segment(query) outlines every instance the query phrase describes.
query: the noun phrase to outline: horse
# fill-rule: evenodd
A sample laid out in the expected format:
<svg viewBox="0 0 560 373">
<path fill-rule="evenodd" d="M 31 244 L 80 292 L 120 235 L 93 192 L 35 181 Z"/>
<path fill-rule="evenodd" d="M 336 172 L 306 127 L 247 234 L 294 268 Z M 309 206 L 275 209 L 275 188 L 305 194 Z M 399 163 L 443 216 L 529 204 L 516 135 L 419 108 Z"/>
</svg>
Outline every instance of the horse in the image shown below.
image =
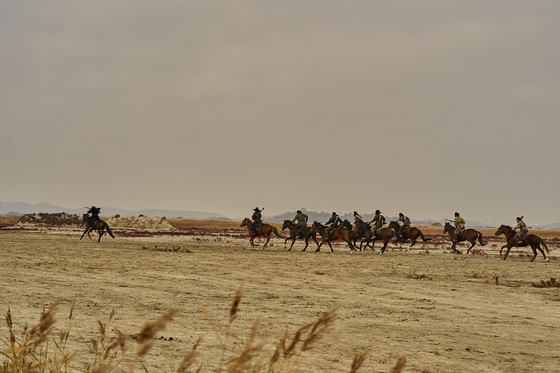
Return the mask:
<svg viewBox="0 0 560 373">
<path fill-rule="evenodd" d="M 319 252 L 322 245 L 326 242 L 329 246 L 331 250 L 331 254 L 334 251 L 330 242 L 331 241 L 335 241 L 341 239 L 345 241 L 348 245 L 352 253 L 354 252 L 354 248 L 351 242 L 351 234 L 352 230 L 350 225 L 348 228 L 349 223 L 346 219 L 342 226 L 334 230 L 330 233 L 329 237 L 325 237 L 325 232 L 327 227 L 316 221 L 312 225 L 312 231 L 318 231 L 322 238 L 322 242 L 318 246 L 315 252 Z"/>
<path fill-rule="evenodd" d="M 410 246 L 410 247 L 414 246 L 419 236 L 422 240 L 424 242 L 431 240 L 431 238 L 425 238 L 423 234 L 418 228 L 414 227 L 409 227 L 409 229 L 405 231 L 407 232 L 401 233 L 399 232 L 401 236 L 405 239 L 410 239 L 412 242 Z M 395 221 L 390 221 L 388 227 L 398 232 L 400 228 L 399 224 Z"/>
<path fill-rule="evenodd" d="M 88 214 L 83 214 L 83 221 L 86 225 L 86 228 L 80 239 L 81 240 L 87 232 L 89 238 L 91 239 L 90 234 L 91 231 L 96 230 L 99 236 L 98 243 L 100 242 L 101 237 L 104 233 L 105 228 L 109 234 L 113 239 L 115 238 L 111 230 L 105 221 L 98 219 L 95 222 L 91 223 L 90 218 Z"/>
<path fill-rule="evenodd" d="M 298 237 L 298 227 L 292 221 L 288 220 L 284 220 L 283 227 L 282 225 L 282 230 L 289 229 L 290 235 L 289 237 L 285 239 L 285 244 L 284 249 L 286 248 L 286 244 L 289 239 L 293 239 L 289 250 L 290 252 L 295 242 Z M 304 227 L 302 230 L 301 238 L 305 239 L 305 248 L 301 251 L 305 251 L 309 244 L 309 239 L 312 238 L 319 248 L 319 244 L 316 238 L 316 232 L 308 227 Z"/>
<path fill-rule="evenodd" d="M 549 253 L 548 247 L 544 241 L 539 237 L 533 234 L 528 234 L 524 240 L 520 243 L 515 242 L 517 241 L 515 237 L 516 233 L 510 226 L 506 225 L 501 225 L 495 233 L 496 236 L 503 234 L 505 235 L 507 244 L 503 246 L 500 250 L 500 255 L 502 254 L 502 250 L 507 247 L 507 250 L 503 260 L 506 260 L 509 253 L 512 247 L 522 247 L 531 246 L 534 256 L 530 261 L 532 262 L 537 256 L 537 248 L 542 254 L 546 261 L 549 261 L 544 252 L 541 248 L 541 244 L 545 249 Z"/>
<path fill-rule="evenodd" d="M 482 233 L 471 228 L 462 230 L 458 236 L 456 243 L 454 240 L 454 232 L 455 228 L 448 222 L 445 223 L 443 234 L 448 233 L 451 241 L 453 242 L 452 249 L 456 252 L 462 254 L 461 252 L 456 249 L 457 242 L 468 241 L 472 245 L 467 249 L 467 255 L 471 249 L 476 245 L 477 237 L 481 246 L 486 246 L 487 242 L 482 241 Z"/>
<path fill-rule="evenodd" d="M 250 236 L 250 240 L 251 246 L 257 246 L 254 243 L 254 238 L 256 237 L 263 236 L 267 238 L 267 239 L 263 247 L 264 250 L 267 246 L 273 232 L 278 238 L 286 238 L 282 235 L 281 235 L 277 228 L 269 224 L 263 223 L 263 225 L 259 227 L 254 231 L 254 235 L 252 234 L 251 229 L 252 220 L 248 218 L 244 218 L 244 219 L 239 227 L 247 226 Z"/>
<path fill-rule="evenodd" d="M 375 235 L 372 235 L 371 246 L 373 251 L 375 241 L 378 240 L 383 241 L 383 246 L 381 249 L 380 254 L 384 253 L 387 247 L 390 240 L 395 237 L 395 239 L 392 244 L 396 244 L 397 241 L 401 242 L 406 243 L 398 233 L 389 228 L 381 228 L 377 230 Z M 364 247 L 364 251 L 368 247 L 370 242 L 366 241 L 366 246 Z"/>
</svg>

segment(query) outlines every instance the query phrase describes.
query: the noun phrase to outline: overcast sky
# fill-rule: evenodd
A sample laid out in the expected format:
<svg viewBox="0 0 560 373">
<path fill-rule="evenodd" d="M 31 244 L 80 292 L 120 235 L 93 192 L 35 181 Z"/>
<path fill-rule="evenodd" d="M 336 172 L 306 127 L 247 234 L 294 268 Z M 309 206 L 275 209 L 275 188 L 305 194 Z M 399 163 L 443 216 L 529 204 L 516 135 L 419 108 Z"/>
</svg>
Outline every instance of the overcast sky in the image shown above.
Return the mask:
<svg viewBox="0 0 560 373">
<path fill-rule="evenodd" d="M 558 222 L 560 207 L 560 2 L 556 0 L 411 1 L 55 1 L 0 1 L 0 202 L 45 202 L 72 208 L 89 205 L 109 206 L 132 210 L 151 208 L 218 212 L 230 217 L 250 216 L 254 207 L 266 207 L 266 216 L 304 208 L 308 210 L 369 213 L 377 209 L 392 217 L 401 212 L 413 219 L 452 217 L 456 210 L 467 220 L 511 225 L 522 214 L 528 225 Z"/>
</svg>

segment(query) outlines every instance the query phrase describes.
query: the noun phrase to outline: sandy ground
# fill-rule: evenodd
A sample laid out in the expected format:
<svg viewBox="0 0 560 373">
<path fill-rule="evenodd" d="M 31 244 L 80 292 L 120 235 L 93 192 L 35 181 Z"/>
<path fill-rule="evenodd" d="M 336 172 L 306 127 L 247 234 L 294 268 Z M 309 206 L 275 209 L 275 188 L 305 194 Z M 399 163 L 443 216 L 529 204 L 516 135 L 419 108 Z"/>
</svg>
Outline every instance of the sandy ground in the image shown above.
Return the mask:
<svg viewBox="0 0 560 373">
<path fill-rule="evenodd" d="M 203 339 L 198 358 L 205 372 L 211 372 L 219 355 L 219 343 L 200 307 L 204 308 L 221 334 L 225 333 L 233 296 L 243 282 L 244 295 L 233 331 L 245 339 L 253 322 L 260 315 L 259 340 L 275 343 L 288 327 L 290 333 L 334 307 L 340 307 L 335 331 L 320 342 L 317 348 L 306 354 L 300 365 L 300 372 L 348 372 L 355 353 L 370 352 L 359 372 L 389 372 L 399 357 L 405 355 L 408 362 L 403 372 L 560 372 L 560 288 L 533 288 L 531 283 L 560 276 L 559 250 L 551 250 L 552 260 L 545 262 L 541 255 L 532 263 L 515 251 L 507 261 L 499 260 L 496 251 L 503 238 L 493 242 L 476 255 L 456 255 L 448 252 L 445 244 L 422 246 L 412 251 L 396 250 L 378 256 L 378 250 L 352 254 L 341 244 L 335 245 L 335 254 L 302 252 L 303 244 L 298 242 L 291 253 L 283 249 L 283 240 L 272 239 L 273 246 L 265 250 L 250 247 L 247 239 L 228 234 L 205 234 L 193 236 L 122 237 L 104 237 L 98 245 L 95 240 L 79 240 L 79 231 L 0 231 L 0 311 L 5 312 L 10 306 L 15 327 L 19 330 L 26 323 L 35 324 L 43 307 L 61 299 L 58 318 L 63 325 L 73 302 L 75 322 L 71 338 L 76 354 L 74 366 L 82 370 L 92 358 L 83 341 L 96 336 L 98 319 L 106 321 L 114 306 L 116 313 L 114 325 L 127 334 L 131 343 L 146 321 L 154 319 L 168 309 L 180 310 L 173 324 L 158 335 L 154 349 L 144 362 L 149 372 L 169 372 L 200 335 Z M 192 253 L 148 251 L 146 248 L 187 247 Z M 2 322 L 0 336 L 6 339 L 7 329 Z"/>
</svg>

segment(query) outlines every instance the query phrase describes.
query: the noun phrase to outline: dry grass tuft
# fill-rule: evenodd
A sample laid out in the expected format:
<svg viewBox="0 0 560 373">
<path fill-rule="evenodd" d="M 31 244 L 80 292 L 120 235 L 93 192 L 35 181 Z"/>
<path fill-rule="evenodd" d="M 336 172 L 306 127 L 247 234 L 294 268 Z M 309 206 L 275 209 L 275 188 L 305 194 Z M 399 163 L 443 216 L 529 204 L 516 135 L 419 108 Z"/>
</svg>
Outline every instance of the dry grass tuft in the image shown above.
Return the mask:
<svg viewBox="0 0 560 373">
<path fill-rule="evenodd" d="M 419 274 L 413 273 L 406 276 L 407 278 L 416 279 L 423 279 L 432 280 L 432 277 L 430 277 L 424 274 Z"/>
<path fill-rule="evenodd" d="M 406 364 L 406 357 L 404 356 L 400 356 L 402 357 L 399 357 L 396 364 L 390 371 L 390 373 L 398 373 L 402 372 Z"/>
<path fill-rule="evenodd" d="M 540 283 L 532 283 L 533 288 L 534 287 L 543 288 L 557 287 L 560 287 L 560 283 L 556 278 L 551 278 L 549 281 L 541 280 L 540 279 Z"/>
<path fill-rule="evenodd" d="M 358 370 L 361 366 L 365 360 L 366 357 L 368 353 L 367 351 L 360 354 L 356 354 L 353 360 L 350 373 L 354 373 L 358 371 Z"/>
<path fill-rule="evenodd" d="M 155 336 L 170 324 L 178 312 L 173 310 L 164 313 L 154 321 L 147 322 L 136 337 L 137 341 L 132 349 L 127 348 L 125 334 L 112 325 L 116 313 L 113 307 L 107 322 L 97 321 L 97 337 L 86 340 L 79 334 L 80 340 L 84 342 L 91 353 L 79 357 L 92 360 L 78 362 L 85 365 L 85 369 L 76 368 L 76 353 L 68 352 L 66 345 L 70 335 L 69 331 L 74 321 L 74 304 L 71 308 L 66 327 L 55 331 L 55 314 L 60 303 L 56 302 L 48 309 L 43 309 L 39 323 L 31 327 L 25 326 L 20 334 L 14 332 L 11 309 L 5 315 L 9 338 L 0 340 L 7 348 L 0 350 L 0 373 L 25 373 L 38 372 L 65 373 L 83 371 L 94 373 L 121 371 L 134 372 L 136 365 L 140 365 L 142 371 L 149 372 L 142 360 L 156 343 Z M 255 320 L 245 339 L 239 337 L 240 333 L 233 333 L 233 325 L 238 315 L 243 293 L 243 284 L 235 294 L 227 323 L 227 330 L 225 336 L 221 336 L 216 327 L 202 307 L 201 308 L 218 338 L 222 347 L 221 356 L 217 357 L 216 366 L 205 369 L 205 371 L 236 373 L 260 373 L 268 372 L 285 373 L 305 370 L 305 364 L 313 364 L 305 354 L 309 351 L 317 347 L 319 342 L 333 331 L 333 325 L 337 317 L 337 308 L 325 312 L 317 320 L 298 328 L 291 338 L 287 328 L 276 343 L 257 341 L 260 324 L 259 317 Z M 184 355 L 176 370 L 171 366 L 171 371 L 186 373 L 193 367 L 197 372 L 203 371 L 202 366 L 196 359 L 201 342 L 200 336 L 192 347 Z M 357 372 L 364 362 L 368 352 L 355 355 L 351 367 L 351 373 Z M 401 372 L 405 363 L 405 358 L 401 357 L 391 372 Z M 235 339 L 233 344 L 228 343 L 231 338 Z M 274 352 L 269 351 L 270 346 L 274 346 Z M 228 362 L 223 358 L 230 355 Z M 19 341 L 17 335 L 22 335 Z"/>
</svg>

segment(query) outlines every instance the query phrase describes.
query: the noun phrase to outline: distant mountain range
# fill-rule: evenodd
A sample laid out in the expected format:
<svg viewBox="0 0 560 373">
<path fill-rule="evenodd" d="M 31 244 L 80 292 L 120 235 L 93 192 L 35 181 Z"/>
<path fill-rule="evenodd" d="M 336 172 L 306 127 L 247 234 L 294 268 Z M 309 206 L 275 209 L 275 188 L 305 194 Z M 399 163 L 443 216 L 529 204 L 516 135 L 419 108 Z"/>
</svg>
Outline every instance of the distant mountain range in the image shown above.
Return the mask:
<svg viewBox="0 0 560 373">
<path fill-rule="evenodd" d="M 112 216 L 118 214 L 124 216 L 135 216 L 142 215 L 152 217 L 158 216 L 190 218 L 195 219 L 208 219 L 210 218 L 222 220 L 229 220 L 227 217 L 218 213 L 210 212 L 188 211 L 160 209 L 148 209 L 133 211 L 109 207 L 101 207 L 101 216 Z M 33 213 L 54 213 L 63 212 L 80 215 L 86 212 L 86 208 L 70 208 L 57 206 L 46 203 L 30 204 L 22 202 L 16 202 L 6 203 L 0 202 L 0 214 L 5 215 L 21 215 Z"/>
<path fill-rule="evenodd" d="M 151 217 L 159 216 L 188 218 L 193 219 L 241 220 L 243 218 L 235 219 L 231 219 L 221 214 L 213 212 L 188 211 L 160 209 L 148 209 L 133 211 L 109 207 L 101 207 L 101 216 L 112 216 L 118 214 L 124 216 L 134 216 L 143 215 Z M 86 208 L 69 208 L 57 206 L 46 203 L 30 204 L 22 202 L 16 202 L 6 203 L 0 202 L 0 215 L 22 215 L 32 213 L 54 213 L 63 212 L 80 215 L 86 212 Z M 327 221 L 332 214 L 328 212 L 319 212 L 309 211 L 302 209 L 303 212 L 308 215 L 310 224 L 315 220 L 323 223 Z M 285 220 L 292 220 L 296 214 L 296 210 L 282 214 L 270 216 L 264 216 L 262 220 L 270 222 L 282 222 Z M 424 220 L 411 220 L 412 224 L 417 225 L 430 225 L 437 222 L 445 225 L 445 220 L 422 219 Z M 466 220 L 467 227 L 494 227 L 496 225 Z M 560 222 L 544 225 L 534 226 L 531 228 L 550 229 L 560 229 Z M 353 213 L 340 214 L 341 219 L 346 219 L 353 223 L 354 220 Z M 370 213 L 361 215 L 364 220 L 368 221 L 373 219 L 374 214 Z M 385 216 L 387 222 L 398 219 L 398 217 L 393 217 Z"/>
<path fill-rule="evenodd" d="M 316 221 L 324 223 L 331 217 L 331 213 L 327 212 L 315 212 L 302 209 L 302 212 L 308 215 L 309 219 L 308 220 L 309 223 Z M 296 216 L 296 211 L 288 212 L 278 215 L 264 217 L 264 221 L 277 222 L 282 222 L 285 220 L 291 220 Z M 444 225 L 446 220 L 423 219 L 425 220 L 411 220 L 412 225 L 430 225 L 437 221 L 443 225 Z M 472 227 L 483 227 L 492 226 L 478 222 L 466 220 L 466 225 Z M 354 219 L 353 213 L 346 213 L 344 214 L 339 214 L 340 219 L 346 219 L 353 223 Z M 374 213 L 369 213 L 359 215 L 366 221 L 370 221 L 374 218 Z M 392 220 L 393 221 L 398 220 L 398 216 L 393 217 L 385 216 L 387 223 Z"/>
</svg>

